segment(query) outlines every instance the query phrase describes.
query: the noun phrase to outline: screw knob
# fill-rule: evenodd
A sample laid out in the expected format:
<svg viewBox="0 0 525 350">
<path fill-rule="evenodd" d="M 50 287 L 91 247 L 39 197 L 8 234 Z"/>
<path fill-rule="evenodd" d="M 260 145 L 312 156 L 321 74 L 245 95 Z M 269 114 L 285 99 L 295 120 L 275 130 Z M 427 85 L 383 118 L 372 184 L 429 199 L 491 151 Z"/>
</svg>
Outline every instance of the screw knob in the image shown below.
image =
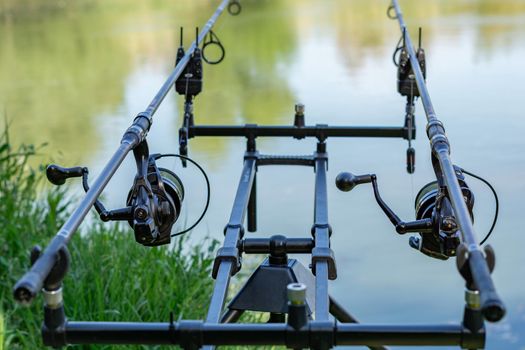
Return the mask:
<svg viewBox="0 0 525 350">
<path fill-rule="evenodd" d="M 305 107 L 305 105 L 301 103 L 297 103 L 295 106 L 295 111 L 297 115 L 304 115 Z"/>
<path fill-rule="evenodd" d="M 306 300 L 306 285 L 302 283 L 292 283 L 287 285 L 287 295 L 289 302 L 293 305 L 304 305 Z"/>
</svg>

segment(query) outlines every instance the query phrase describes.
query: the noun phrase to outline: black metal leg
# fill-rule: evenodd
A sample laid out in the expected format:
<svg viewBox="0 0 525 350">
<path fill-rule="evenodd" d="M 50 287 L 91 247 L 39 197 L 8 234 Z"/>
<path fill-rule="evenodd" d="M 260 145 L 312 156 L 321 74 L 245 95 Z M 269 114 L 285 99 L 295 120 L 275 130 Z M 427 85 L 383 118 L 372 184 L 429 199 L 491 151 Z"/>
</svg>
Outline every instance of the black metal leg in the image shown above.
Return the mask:
<svg viewBox="0 0 525 350">
<path fill-rule="evenodd" d="M 330 247 L 330 228 L 328 224 L 328 211 L 327 188 L 326 172 L 327 166 L 326 144 L 322 143 L 318 143 L 318 151 L 315 155 L 315 192 L 314 215 L 314 224 L 313 231 L 315 243 L 315 247 L 312 251 L 312 263 L 313 271 L 316 277 L 315 319 L 321 321 L 325 321 L 329 319 L 329 302 L 328 291 L 329 269 L 329 261 L 332 257 Z"/>
<path fill-rule="evenodd" d="M 330 304 L 330 312 L 339 322 L 348 323 L 359 323 L 357 319 L 350 314 L 347 310 L 331 297 L 329 298 Z M 388 347 L 378 346 L 369 346 L 369 349 L 374 350 L 388 350 Z"/>
<path fill-rule="evenodd" d="M 331 297 L 329 299 L 330 305 L 329 310 L 331 315 L 332 314 L 339 322 L 348 323 L 359 323 L 357 319 L 353 317 L 353 316 Z"/>
<path fill-rule="evenodd" d="M 256 180 L 257 176 L 255 173 L 254 177 L 250 195 L 248 206 L 248 213 L 247 218 L 248 230 L 249 232 L 253 232 L 257 231 L 257 195 L 257 191 Z"/>
<path fill-rule="evenodd" d="M 239 240 L 242 238 L 242 225 L 244 221 L 250 193 L 254 178 L 256 159 L 248 157 L 245 160 L 229 221 L 226 227 L 224 244 L 217 254 L 214 265 L 213 273 L 216 278 L 216 281 L 207 315 L 206 322 L 211 323 L 219 323 L 227 294 L 231 275 L 238 271 L 237 263 L 239 258 L 239 253 L 237 248 Z M 214 347 L 203 347 L 208 350 L 212 350 Z"/>
<path fill-rule="evenodd" d="M 270 313 L 270 315 L 269 319 L 267 323 L 283 323 L 286 321 L 286 317 L 285 314 L 281 313 Z"/>
<path fill-rule="evenodd" d="M 242 310 L 228 309 L 224 314 L 221 319 L 221 323 L 233 323 L 237 322 L 244 312 L 244 310 Z"/>
</svg>

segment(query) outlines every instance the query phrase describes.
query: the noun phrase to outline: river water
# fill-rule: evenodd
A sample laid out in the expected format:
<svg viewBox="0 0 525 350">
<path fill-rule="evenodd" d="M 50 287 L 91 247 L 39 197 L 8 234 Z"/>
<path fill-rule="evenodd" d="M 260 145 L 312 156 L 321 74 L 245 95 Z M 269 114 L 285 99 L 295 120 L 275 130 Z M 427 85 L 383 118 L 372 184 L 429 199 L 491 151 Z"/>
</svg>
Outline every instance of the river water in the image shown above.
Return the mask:
<svg viewBox="0 0 525 350">
<path fill-rule="evenodd" d="M 145 108 L 171 70 L 178 45 L 178 27 L 184 25 L 186 45 L 193 39 L 193 27 L 203 24 L 213 10 L 215 1 L 84 1 L 79 2 L 5 1 L 0 5 L 0 107 L 10 124 L 11 139 L 16 143 L 49 143 L 42 151 L 41 162 L 53 161 L 66 165 L 86 165 L 96 175 L 117 146 L 122 133 L 137 113 Z M 386 18 L 387 1 L 313 0 L 244 1 L 241 16 L 222 16 L 215 30 L 226 49 L 226 60 L 218 66 L 205 66 L 204 92 L 196 98 L 195 121 L 199 124 L 292 124 L 293 106 L 298 100 L 306 105 L 306 124 L 401 126 L 404 119 L 404 99 L 396 93 L 396 72 L 390 57 L 400 34 L 397 23 Z M 414 39 L 419 25 L 423 28 L 423 44 L 427 54 L 428 86 L 438 115 L 447 128 L 455 164 L 485 177 L 494 184 L 500 197 L 500 219 L 489 242 L 495 248 L 498 262 L 493 277 L 509 311 L 503 322 L 488 325 L 487 349 L 525 349 L 525 269 L 523 225 L 525 162 L 524 120 L 522 100 L 525 96 L 521 82 L 525 80 L 525 0 L 435 1 L 401 1 L 406 19 Z M 408 247 L 408 236 L 397 235 L 374 201 L 370 185 L 361 186 L 349 193 L 338 192 L 333 183 L 339 171 L 377 174 L 383 197 L 404 220 L 414 219 L 413 201 L 418 189 L 433 179 L 422 105 L 417 104 L 416 174 L 408 175 L 405 170 L 406 141 L 394 139 L 329 139 L 330 167 L 328 172 L 330 221 L 333 228 L 332 245 L 337 259 L 339 278 L 330 285 L 330 293 L 363 321 L 373 323 L 458 323 L 462 317 L 463 283 L 452 261 L 435 261 Z M 308 168 L 260 168 L 258 182 L 259 237 L 279 233 L 294 237 L 308 236 L 312 222 L 314 173 Z M 190 155 L 207 169 L 212 183 L 212 201 L 204 222 L 191 234 L 196 245 L 208 236 L 220 239 L 229 215 L 242 164 L 244 140 L 203 138 L 190 141 Z M 182 103 L 181 98 L 171 93 L 157 112 L 149 139 L 152 152 L 177 152 Z M 183 169 L 172 159 L 161 164 L 175 170 L 185 182 L 187 197 L 179 229 L 195 219 L 202 207 L 205 196 L 202 179 L 194 168 Z M 472 178 L 468 183 L 476 194 L 475 227 L 481 237 L 489 229 L 495 205 L 488 189 Z M 110 184 L 104 195 L 110 207 L 122 206 L 134 173 L 133 159 L 128 159 Z M 315 149 L 313 140 L 271 139 L 257 141 L 262 153 L 309 154 Z"/>
</svg>

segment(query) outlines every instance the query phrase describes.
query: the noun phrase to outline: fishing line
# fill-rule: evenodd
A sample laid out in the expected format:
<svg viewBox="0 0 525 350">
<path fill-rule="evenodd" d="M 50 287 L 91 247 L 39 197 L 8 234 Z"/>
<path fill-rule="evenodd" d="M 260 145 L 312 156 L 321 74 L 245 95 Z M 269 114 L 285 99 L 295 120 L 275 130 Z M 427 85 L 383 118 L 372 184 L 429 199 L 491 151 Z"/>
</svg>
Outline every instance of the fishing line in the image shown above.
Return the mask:
<svg viewBox="0 0 525 350">
<path fill-rule="evenodd" d="M 488 239 L 492 233 L 494 229 L 498 219 L 499 209 L 499 201 L 497 193 L 493 186 L 486 180 L 480 176 L 474 174 L 464 169 L 461 169 L 462 172 L 472 177 L 477 179 L 482 182 L 487 186 L 489 187 L 494 197 L 495 201 L 495 211 L 493 221 L 491 226 L 488 232 L 481 242 L 480 241 L 480 245 L 484 244 Z"/>
<path fill-rule="evenodd" d="M 204 169 L 195 161 L 188 157 L 182 155 L 176 154 L 162 154 L 158 156 L 157 155 L 156 159 L 167 157 L 174 157 L 186 160 L 193 164 L 202 174 L 206 182 L 207 190 L 207 194 L 206 203 L 204 208 L 201 214 L 195 222 L 191 226 L 186 229 L 176 233 L 171 234 L 171 238 L 172 237 L 178 236 L 186 233 L 190 231 L 198 225 L 204 217 L 209 207 L 210 199 L 211 195 L 210 182 L 208 177 Z"/>
</svg>

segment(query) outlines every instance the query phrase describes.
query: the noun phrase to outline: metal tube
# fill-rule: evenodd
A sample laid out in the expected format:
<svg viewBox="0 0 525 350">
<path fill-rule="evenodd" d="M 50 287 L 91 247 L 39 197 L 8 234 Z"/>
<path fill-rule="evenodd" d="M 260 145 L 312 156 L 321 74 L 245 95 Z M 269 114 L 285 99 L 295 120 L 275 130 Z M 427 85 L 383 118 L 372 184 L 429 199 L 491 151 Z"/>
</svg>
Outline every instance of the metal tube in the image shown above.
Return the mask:
<svg viewBox="0 0 525 350">
<path fill-rule="evenodd" d="M 228 309 L 222 317 L 221 319 L 221 323 L 234 323 L 238 321 L 238 320 L 242 315 L 245 311 L 245 310 Z"/>
<path fill-rule="evenodd" d="M 337 126 L 318 125 L 314 126 L 307 126 L 299 128 L 292 126 L 263 126 L 252 124 L 242 126 L 200 125 L 191 126 L 189 129 L 189 137 L 246 137 L 250 136 L 259 137 L 335 137 L 377 137 L 400 138 L 408 138 L 408 129 L 404 127 L 359 127 Z"/>
<path fill-rule="evenodd" d="M 248 238 L 243 240 L 241 248 L 244 253 L 249 254 L 270 254 L 270 238 Z M 311 253 L 312 249 L 314 246 L 314 241 L 310 238 L 287 238 L 285 244 L 285 249 L 287 254 L 302 253 Z"/>
<path fill-rule="evenodd" d="M 116 322 L 66 322 L 65 340 L 69 344 L 172 344 L 173 340 L 171 336 L 169 323 L 148 323 Z"/>
<path fill-rule="evenodd" d="M 191 56 L 197 47 L 204 39 L 228 4 L 230 0 L 223 0 L 207 23 L 197 39 L 193 43 L 150 103 L 145 112 L 140 113 L 123 137 L 120 146 L 106 165 L 78 206 L 47 247 L 44 252 L 31 268 L 16 284 L 14 288 L 14 296 L 17 301 L 23 303 L 30 303 L 43 286 L 45 280 L 56 262 L 56 257 L 58 253 L 69 241 L 124 159 L 131 150 L 145 138 L 152 122 L 153 115 L 168 92 L 187 65 Z"/>
<path fill-rule="evenodd" d="M 255 172 L 255 166 L 256 162 L 255 158 L 249 158 L 245 160 L 240 180 L 230 217 L 225 233 L 225 240 L 222 248 L 227 248 L 236 249 L 241 236 L 241 228 L 244 221 L 247 206 L 249 201 L 249 197 L 253 183 Z M 213 323 L 217 323 L 220 321 L 222 310 L 227 294 L 231 274 L 234 268 L 232 261 L 220 261 L 216 281 L 207 316 L 206 322 Z"/>
<path fill-rule="evenodd" d="M 359 323 L 357 319 L 350 314 L 346 309 L 331 297 L 329 299 L 330 306 L 329 310 L 332 315 L 340 322 L 345 323 Z"/>
<path fill-rule="evenodd" d="M 350 314 L 347 310 L 331 297 L 329 298 L 330 306 L 330 314 L 334 316 L 339 322 L 348 323 L 359 323 L 357 319 Z M 369 350 L 388 350 L 385 346 L 369 346 Z"/>
<path fill-rule="evenodd" d="M 430 141 L 433 152 L 439 160 L 440 167 L 456 217 L 463 240 L 467 247 L 469 255 L 469 264 L 473 279 L 480 292 L 482 309 L 485 318 L 490 321 L 498 321 L 505 315 L 505 306 L 496 291 L 486 262 L 481 251 L 463 195 L 450 157 L 450 146 L 442 123 L 438 120 L 416 55 L 402 15 L 398 0 L 391 0 L 404 38 L 411 65 L 427 119 L 427 135 Z"/>
<path fill-rule="evenodd" d="M 338 324 L 335 336 L 335 341 L 336 345 L 365 345 L 369 346 L 396 345 L 406 345 L 417 346 L 431 345 L 435 346 L 454 345 L 460 345 L 462 342 L 463 326 L 459 325 L 416 325 L 412 326 L 408 325 L 401 325 L 397 326 L 389 325 L 374 325 L 352 324 Z"/>
<path fill-rule="evenodd" d="M 316 262 L 316 266 L 315 283 L 316 287 L 315 294 L 315 321 L 325 321 L 329 319 L 329 308 L 328 285 L 328 263 L 325 261 Z"/>
<path fill-rule="evenodd" d="M 230 279 L 232 268 L 232 262 L 226 261 L 221 263 L 218 272 L 213 293 L 211 298 L 206 321 L 208 322 L 215 323 L 219 322 L 222 311 L 227 295 Z"/>
<path fill-rule="evenodd" d="M 309 347 L 315 338 L 314 333 L 308 325 L 297 331 L 285 324 L 212 324 L 195 321 L 183 321 L 178 323 L 128 323 L 106 322 L 67 322 L 65 329 L 65 337 L 68 344 L 173 344 L 185 345 L 193 341 L 195 346 L 210 345 L 287 345 L 287 341 L 294 339 Z M 427 345 L 466 345 L 478 347 L 482 345 L 482 333 L 475 335 L 468 335 L 461 325 L 372 325 L 350 324 L 335 324 L 326 330 L 333 335 L 333 345 L 355 345 L 367 346 L 400 345 L 422 346 Z"/>
<path fill-rule="evenodd" d="M 330 247 L 329 238 L 328 213 L 327 185 L 326 174 L 327 160 L 326 153 L 316 153 L 315 168 L 315 180 L 314 229 L 315 249 L 327 249 Z M 316 289 L 315 294 L 315 319 L 318 321 L 325 321 L 329 319 L 329 307 L 328 280 L 329 274 L 327 261 L 316 261 L 315 264 Z"/>
<path fill-rule="evenodd" d="M 256 179 L 257 175 L 255 173 L 253 183 L 249 199 L 248 208 L 248 217 L 247 215 L 248 231 L 251 232 L 255 232 L 257 229 L 257 190 Z"/>
</svg>

